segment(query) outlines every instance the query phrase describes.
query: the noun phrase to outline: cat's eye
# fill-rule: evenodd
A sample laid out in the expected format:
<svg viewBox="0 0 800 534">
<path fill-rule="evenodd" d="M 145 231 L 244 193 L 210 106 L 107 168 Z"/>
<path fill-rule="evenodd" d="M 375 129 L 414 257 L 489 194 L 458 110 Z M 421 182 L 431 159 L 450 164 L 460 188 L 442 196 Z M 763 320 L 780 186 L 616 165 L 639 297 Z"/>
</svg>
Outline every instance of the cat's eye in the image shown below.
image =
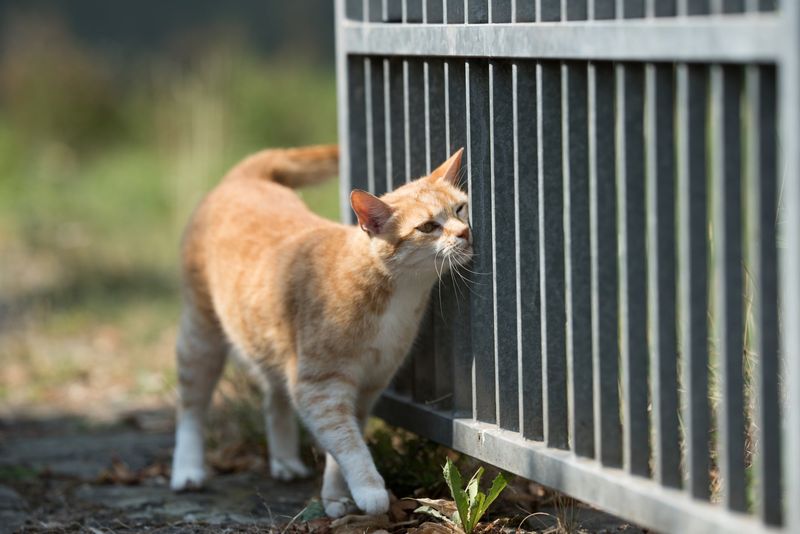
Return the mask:
<svg viewBox="0 0 800 534">
<path fill-rule="evenodd" d="M 430 233 L 439 228 L 441 226 L 437 222 L 433 221 L 427 221 L 417 227 L 417 230 L 423 233 Z"/>
<path fill-rule="evenodd" d="M 456 215 L 461 218 L 465 217 L 466 213 L 467 204 L 463 203 L 457 207 L 455 211 Z"/>
</svg>

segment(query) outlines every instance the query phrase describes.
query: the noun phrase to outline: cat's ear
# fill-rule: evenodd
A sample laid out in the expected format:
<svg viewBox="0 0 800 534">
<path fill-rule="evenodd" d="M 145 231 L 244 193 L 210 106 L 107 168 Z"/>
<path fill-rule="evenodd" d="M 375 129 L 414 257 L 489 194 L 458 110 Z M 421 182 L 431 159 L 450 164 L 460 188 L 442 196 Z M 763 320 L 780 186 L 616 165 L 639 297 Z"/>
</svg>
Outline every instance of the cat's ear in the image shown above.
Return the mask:
<svg viewBox="0 0 800 534">
<path fill-rule="evenodd" d="M 434 181 L 444 180 L 453 186 L 458 187 L 459 177 L 460 179 L 459 171 L 461 167 L 462 154 L 464 149 L 460 148 L 441 165 L 430 174 L 430 180 Z"/>
<path fill-rule="evenodd" d="M 366 232 L 373 235 L 380 234 L 383 230 L 386 223 L 393 214 L 392 208 L 375 196 L 363 190 L 356 189 L 351 192 L 350 199 L 352 208 L 357 216 L 360 227 Z"/>
</svg>

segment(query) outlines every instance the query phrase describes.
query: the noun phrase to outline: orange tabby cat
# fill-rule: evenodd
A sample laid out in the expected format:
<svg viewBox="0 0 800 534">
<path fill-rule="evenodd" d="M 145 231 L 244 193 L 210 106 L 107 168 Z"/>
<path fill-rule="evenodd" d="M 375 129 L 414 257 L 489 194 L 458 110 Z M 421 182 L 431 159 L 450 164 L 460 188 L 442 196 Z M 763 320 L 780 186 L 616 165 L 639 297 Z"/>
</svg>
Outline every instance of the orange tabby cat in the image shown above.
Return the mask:
<svg viewBox="0 0 800 534">
<path fill-rule="evenodd" d="M 360 224 L 351 227 L 323 219 L 310 212 L 291 188 L 316 182 L 338 173 L 338 150 L 335 145 L 281 150 L 266 150 L 244 160 L 205 198 L 191 219 L 183 240 L 184 308 L 177 347 L 180 402 L 171 485 L 177 491 L 202 485 L 205 479 L 202 426 L 207 407 L 229 351 L 244 362 L 265 392 L 264 406 L 272 476 L 282 481 L 311 474 L 300 459 L 298 428 L 292 406 L 327 454 L 322 493 L 326 514 L 335 517 L 353 511 L 353 504 L 370 515 L 388 510 L 388 494 L 362 437 L 363 426 L 377 396 L 387 385 L 411 346 L 438 273 L 468 261 L 472 254 L 465 195 L 457 186 L 461 149 L 427 177 L 409 183 L 379 198 L 358 189 L 351 193 L 351 204 Z"/>
</svg>

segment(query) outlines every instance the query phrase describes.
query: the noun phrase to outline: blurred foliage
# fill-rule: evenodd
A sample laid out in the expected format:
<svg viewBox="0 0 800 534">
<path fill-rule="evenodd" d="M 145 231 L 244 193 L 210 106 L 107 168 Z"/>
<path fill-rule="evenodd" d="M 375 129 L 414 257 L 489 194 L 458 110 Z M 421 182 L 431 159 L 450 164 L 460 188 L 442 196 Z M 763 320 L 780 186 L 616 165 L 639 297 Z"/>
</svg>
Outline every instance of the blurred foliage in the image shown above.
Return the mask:
<svg viewBox="0 0 800 534">
<path fill-rule="evenodd" d="M 177 254 L 180 233 L 197 201 L 242 157 L 264 147 L 336 142 L 335 78 L 332 70 L 288 58 L 264 59 L 253 53 L 240 38 L 212 36 L 190 54 L 113 61 L 95 48 L 87 48 L 52 18 L 5 21 L 0 37 L 0 258 L 0 409 L 6 401 L 17 405 L 54 395 L 59 386 L 86 382 L 86 390 L 100 388 L 106 379 L 124 381 L 126 390 L 169 390 L 175 379 L 165 375 L 157 388 L 140 376 L 154 370 L 159 376 L 172 373 L 172 345 L 178 307 Z M 316 211 L 330 218 L 338 218 L 337 184 L 333 181 L 302 193 Z"/>
<path fill-rule="evenodd" d="M 378 470 L 394 493 L 399 496 L 423 495 L 437 497 L 444 494 L 446 487 L 442 478 L 442 462 L 445 457 L 459 458 L 457 454 L 425 438 L 399 428 L 391 427 L 378 420 L 373 420 L 367 432 L 368 444 Z"/>
</svg>

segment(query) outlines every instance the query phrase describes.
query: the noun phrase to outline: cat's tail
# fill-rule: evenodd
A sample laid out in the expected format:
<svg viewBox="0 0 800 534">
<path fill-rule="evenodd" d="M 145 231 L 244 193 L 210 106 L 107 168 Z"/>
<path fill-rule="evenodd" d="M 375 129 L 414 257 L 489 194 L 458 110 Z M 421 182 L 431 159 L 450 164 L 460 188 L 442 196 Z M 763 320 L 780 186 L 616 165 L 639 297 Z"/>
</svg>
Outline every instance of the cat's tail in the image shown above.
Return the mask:
<svg viewBox="0 0 800 534">
<path fill-rule="evenodd" d="M 322 182 L 338 174 L 339 154 L 338 145 L 317 145 L 305 147 L 280 149 L 267 149 L 248 157 L 233 169 L 231 175 L 254 177 L 275 182 L 291 188 L 296 188 Z"/>
</svg>

